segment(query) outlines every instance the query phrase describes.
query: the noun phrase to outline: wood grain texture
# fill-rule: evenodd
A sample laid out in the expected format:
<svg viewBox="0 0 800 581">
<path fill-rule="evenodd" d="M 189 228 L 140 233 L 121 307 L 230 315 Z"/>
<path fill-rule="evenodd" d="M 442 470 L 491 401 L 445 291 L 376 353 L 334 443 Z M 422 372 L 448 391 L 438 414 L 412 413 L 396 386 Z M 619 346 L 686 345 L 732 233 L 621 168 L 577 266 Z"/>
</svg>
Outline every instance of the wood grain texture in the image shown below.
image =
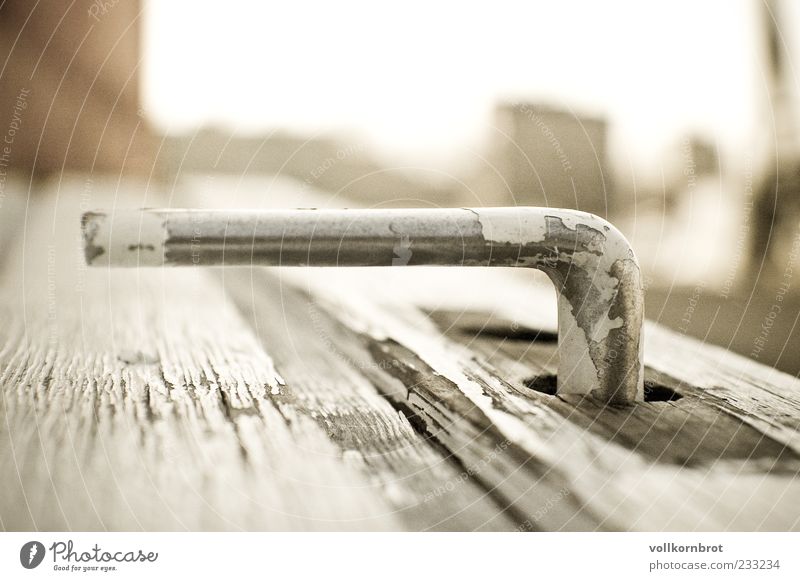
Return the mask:
<svg viewBox="0 0 800 581">
<path fill-rule="evenodd" d="M 78 204 L 52 191 L 32 204 L 23 234 L 10 254 L 2 284 L 3 326 L 0 332 L 3 395 L 0 446 L 3 485 L 0 491 L 0 518 L 5 529 L 137 530 L 184 529 L 308 530 L 325 529 L 510 529 L 516 526 L 485 493 L 469 481 L 432 501 L 426 497 L 437 486 L 456 481 L 460 473 L 366 382 L 309 338 L 298 347 L 274 345 L 283 369 L 279 372 L 254 329 L 243 320 L 214 272 L 195 270 L 108 271 L 86 269 L 81 263 L 77 234 Z M 116 191 L 118 203 L 146 204 L 134 185 L 131 193 Z M 283 341 L 278 328 L 268 340 Z"/>
<path fill-rule="evenodd" d="M 557 362 L 554 293 L 531 275 L 454 269 L 217 269 L 85 270 L 78 254 L 78 206 L 152 206 L 158 193 L 141 183 L 94 183 L 87 197 L 82 179 L 53 184 L 28 210 L 21 232 L 5 250 L 0 281 L 0 387 L 0 524 L 4 529 L 141 530 L 795 530 L 800 528 L 799 425 L 800 381 L 727 352 L 648 325 L 645 337 L 646 383 L 652 400 L 629 408 L 601 408 L 587 399 L 551 396 Z M 216 178 L 187 182 L 173 192 L 175 205 L 215 206 L 324 205 L 324 200 L 281 180 L 246 183 Z M 207 195 L 219 189 L 231 193 L 224 198 Z"/>
<path fill-rule="evenodd" d="M 745 414 L 689 381 L 689 368 L 674 365 L 670 377 L 647 367 L 646 378 L 651 384 L 664 385 L 683 397 L 676 401 L 650 402 L 627 409 L 602 408 L 587 400 L 542 394 L 526 386 L 528 379 L 554 373 L 557 355 L 552 342 L 549 355 L 542 348 L 509 354 L 508 342 L 476 338 L 454 341 L 436 334 L 440 328 L 414 309 L 384 302 L 379 316 L 349 299 L 356 294 L 350 286 L 346 297 L 327 291 L 331 311 L 373 344 L 373 353 L 383 353 L 409 365 L 414 371 L 407 377 L 395 371 L 394 376 L 414 389 L 388 397 L 413 402 L 425 428 L 433 433 L 468 433 L 469 426 L 460 426 L 470 405 L 483 413 L 475 420 L 492 438 L 482 449 L 503 441 L 514 444 L 524 459 L 493 478 L 501 491 L 519 471 L 534 467 L 525 480 L 533 502 L 542 497 L 534 490 L 543 472 L 553 479 L 556 489 L 566 488 L 573 503 L 573 516 L 599 519 L 598 528 L 658 530 L 781 530 L 798 528 L 798 458 L 789 440 L 759 429 L 740 417 Z M 684 338 L 670 337 L 670 344 L 682 345 L 701 360 L 705 347 Z M 569 528 L 575 521 L 542 523 L 548 529 Z M 423 375 L 446 387 L 432 393 Z M 453 444 L 469 463 L 469 447 Z M 457 326 L 451 319 L 442 325 L 453 333 Z M 719 365 L 710 351 L 705 365 Z M 516 503 L 525 502 L 525 493 L 514 497 Z M 769 411 L 779 418 L 784 415 L 780 408 Z M 327 279 L 325 288 L 341 288 Z M 657 337 L 658 329 L 649 329 Z"/>
</svg>

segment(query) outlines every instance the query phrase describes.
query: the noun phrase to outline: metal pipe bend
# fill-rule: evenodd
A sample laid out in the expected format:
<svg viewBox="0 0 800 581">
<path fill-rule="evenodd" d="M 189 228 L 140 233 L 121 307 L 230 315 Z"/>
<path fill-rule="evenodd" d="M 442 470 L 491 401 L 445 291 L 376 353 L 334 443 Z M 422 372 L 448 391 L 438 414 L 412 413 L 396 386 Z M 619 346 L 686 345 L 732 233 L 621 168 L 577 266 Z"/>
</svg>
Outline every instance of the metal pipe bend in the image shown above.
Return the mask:
<svg viewBox="0 0 800 581">
<path fill-rule="evenodd" d="M 82 220 L 87 264 L 92 266 L 225 265 L 324 266 L 404 266 L 427 265 L 532 267 L 546 272 L 558 291 L 558 326 L 559 360 L 557 393 L 591 395 L 609 404 L 626 404 L 643 399 L 642 331 L 643 327 L 643 289 L 639 265 L 630 244 L 614 226 L 595 215 L 572 210 L 531 207 L 506 208 L 321 210 L 146 210 L 85 213 Z"/>
<path fill-rule="evenodd" d="M 512 213 L 491 208 L 474 210 L 483 226 L 484 237 L 494 253 L 509 245 L 519 249 L 520 257 L 516 265 L 529 266 L 546 272 L 558 291 L 558 323 L 559 363 L 557 392 L 563 394 L 590 394 L 608 403 L 625 404 L 643 400 L 643 352 L 644 293 L 638 261 L 628 241 L 612 224 L 595 215 L 579 211 L 542 208 L 515 208 Z"/>
</svg>

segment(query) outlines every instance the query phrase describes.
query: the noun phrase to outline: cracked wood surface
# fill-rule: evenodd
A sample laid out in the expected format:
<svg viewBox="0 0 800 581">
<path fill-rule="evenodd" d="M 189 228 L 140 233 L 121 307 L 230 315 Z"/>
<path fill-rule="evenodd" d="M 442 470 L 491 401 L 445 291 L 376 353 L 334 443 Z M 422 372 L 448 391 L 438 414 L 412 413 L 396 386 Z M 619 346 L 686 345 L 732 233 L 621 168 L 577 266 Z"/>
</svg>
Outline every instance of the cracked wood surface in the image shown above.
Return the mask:
<svg viewBox="0 0 800 581">
<path fill-rule="evenodd" d="M 205 530 L 228 529 L 263 530 L 792 530 L 799 529 L 800 381 L 754 362 L 649 325 L 645 335 L 645 382 L 651 401 L 625 409 L 602 408 L 577 396 L 551 397 L 559 357 L 554 342 L 556 307 L 554 294 L 533 277 L 481 270 L 219 269 L 86 270 L 81 264 L 78 215 L 88 207 L 142 207 L 165 202 L 142 184 L 73 180 L 48 183 L 31 203 L 0 206 L 2 256 L 0 286 L 0 526 L 7 530 Z M 186 181 L 170 198 L 177 207 L 298 205 L 298 196 L 320 206 L 327 202 L 283 181 L 246 182 L 219 177 Z M 220 187 L 232 195 L 211 197 Z"/>
</svg>

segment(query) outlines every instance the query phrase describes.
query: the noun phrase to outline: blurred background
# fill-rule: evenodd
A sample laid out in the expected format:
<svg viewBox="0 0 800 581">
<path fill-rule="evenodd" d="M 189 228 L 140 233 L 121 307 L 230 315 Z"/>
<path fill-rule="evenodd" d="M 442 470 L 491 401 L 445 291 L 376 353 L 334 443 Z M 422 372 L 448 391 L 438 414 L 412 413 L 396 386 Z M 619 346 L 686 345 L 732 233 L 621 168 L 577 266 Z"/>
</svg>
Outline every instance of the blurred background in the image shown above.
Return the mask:
<svg viewBox="0 0 800 581">
<path fill-rule="evenodd" d="M 294 2 L 94 0 L 70 2 L 5 0 L 0 7 L 0 205 L 8 199 L 12 179 L 33 196 L 39 180 L 66 175 L 135 177 L 163 183 L 167 190 L 187 178 L 224 175 L 251 180 L 278 175 L 334 198 L 338 206 L 469 206 L 528 205 L 575 208 L 606 216 L 628 236 L 642 261 L 647 289 L 647 318 L 798 375 L 800 371 L 800 266 L 800 80 L 800 3 L 776 0 L 726 0 L 638 2 L 631 0 L 428 2 L 410 0 L 400 3 L 298 1 Z M 308 205 L 302 198 L 286 204 Z"/>
</svg>

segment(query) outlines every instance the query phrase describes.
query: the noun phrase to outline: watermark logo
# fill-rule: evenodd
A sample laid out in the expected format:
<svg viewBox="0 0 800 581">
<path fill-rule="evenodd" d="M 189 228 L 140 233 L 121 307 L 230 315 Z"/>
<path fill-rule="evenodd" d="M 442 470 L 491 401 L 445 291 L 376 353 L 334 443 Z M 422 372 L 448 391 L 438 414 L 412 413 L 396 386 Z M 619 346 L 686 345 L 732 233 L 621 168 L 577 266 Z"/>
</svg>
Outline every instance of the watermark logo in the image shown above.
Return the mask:
<svg viewBox="0 0 800 581">
<path fill-rule="evenodd" d="M 71 573 L 114 572 L 128 566 L 137 566 L 142 564 L 155 563 L 159 557 L 159 553 L 140 549 L 117 550 L 113 549 L 106 550 L 97 543 L 90 547 L 77 547 L 72 540 L 56 541 L 46 548 L 41 542 L 31 541 L 24 544 L 20 550 L 20 564 L 26 569 L 33 569 L 42 565 L 46 558 L 50 564 L 46 564 L 45 568 L 51 567 L 54 571 Z"/>
<path fill-rule="evenodd" d="M 46 551 L 44 545 L 37 541 L 30 541 L 23 545 L 20 551 L 20 562 L 23 567 L 27 569 L 33 569 L 40 565 L 44 558 Z"/>
<path fill-rule="evenodd" d="M 96 22 L 100 22 L 103 17 L 110 13 L 113 8 L 117 5 L 120 0 L 94 0 L 87 10 L 88 16 Z"/>
</svg>

